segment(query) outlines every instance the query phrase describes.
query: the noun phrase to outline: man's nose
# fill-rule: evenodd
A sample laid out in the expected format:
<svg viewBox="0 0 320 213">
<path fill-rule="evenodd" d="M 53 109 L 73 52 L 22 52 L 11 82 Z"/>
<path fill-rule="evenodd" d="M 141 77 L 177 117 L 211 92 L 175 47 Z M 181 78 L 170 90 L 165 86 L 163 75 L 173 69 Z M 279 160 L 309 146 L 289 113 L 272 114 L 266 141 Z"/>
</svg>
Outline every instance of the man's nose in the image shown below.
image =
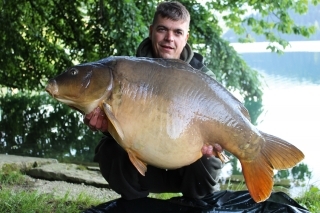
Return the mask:
<svg viewBox="0 0 320 213">
<path fill-rule="evenodd" d="M 167 31 L 165 38 L 167 41 L 173 41 L 174 39 L 174 37 L 173 32 L 169 31 Z"/>
</svg>

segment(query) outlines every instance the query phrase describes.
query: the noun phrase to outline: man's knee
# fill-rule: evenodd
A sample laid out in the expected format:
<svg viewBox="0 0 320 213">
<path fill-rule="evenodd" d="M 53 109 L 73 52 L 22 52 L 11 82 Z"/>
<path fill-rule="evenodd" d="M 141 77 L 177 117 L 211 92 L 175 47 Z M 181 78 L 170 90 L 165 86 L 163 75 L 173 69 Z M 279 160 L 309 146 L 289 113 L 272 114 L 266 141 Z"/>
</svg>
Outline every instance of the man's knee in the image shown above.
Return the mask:
<svg viewBox="0 0 320 213">
<path fill-rule="evenodd" d="M 97 146 L 96 145 L 95 151 L 94 162 L 98 162 L 105 161 L 108 159 L 113 159 L 118 157 L 124 154 L 125 152 L 125 150 L 109 135 L 107 135 L 102 138 Z"/>
</svg>

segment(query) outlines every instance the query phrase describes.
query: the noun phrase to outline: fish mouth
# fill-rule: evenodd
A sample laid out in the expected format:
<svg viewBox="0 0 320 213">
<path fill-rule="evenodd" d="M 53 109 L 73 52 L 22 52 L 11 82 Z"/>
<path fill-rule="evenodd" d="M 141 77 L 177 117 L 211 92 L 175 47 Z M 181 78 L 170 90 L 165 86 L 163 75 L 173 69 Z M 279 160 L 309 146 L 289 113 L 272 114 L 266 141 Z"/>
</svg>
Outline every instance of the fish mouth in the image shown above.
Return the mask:
<svg viewBox="0 0 320 213">
<path fill-rule="evenodd" d="M 56 97 L 58 94 L 58 89 L 57 82 L 54 80 L 53 80 L 49 82 L 45 89 L 45 91 L 49 93 L 53 98 L 57 98 Z"/>
<path fill-rule="evenodd" d="M 63 103 L 67 105 L 71 108 L 79 112 L 83 115 L 85 114 L 83 110 L 81 110 L 75 106 L 74 105 L 75 102 L 72 101 L 66 98 L 59 97 L 59 91 L 58 86 L 56 80 L 51 80 L 46 87 L 45 90 L 47 92 L 54 98 L 62 103 Z"/>
</svg>

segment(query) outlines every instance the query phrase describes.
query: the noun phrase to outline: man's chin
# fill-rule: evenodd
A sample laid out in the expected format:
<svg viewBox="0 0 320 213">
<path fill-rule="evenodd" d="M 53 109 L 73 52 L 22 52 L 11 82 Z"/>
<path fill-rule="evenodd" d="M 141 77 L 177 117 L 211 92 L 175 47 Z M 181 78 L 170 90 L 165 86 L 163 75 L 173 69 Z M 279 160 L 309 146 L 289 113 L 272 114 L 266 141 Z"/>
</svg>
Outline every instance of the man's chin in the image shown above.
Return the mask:
<svg viewBox="0 0 320 213">
<path fill-rule="evenodd" d="M 160 58 L 171 59 L 180 59 L 175 56 L 174 55 L 165 53 L 166 54 L 162 54 L 161 53 Z"/>
</svg>

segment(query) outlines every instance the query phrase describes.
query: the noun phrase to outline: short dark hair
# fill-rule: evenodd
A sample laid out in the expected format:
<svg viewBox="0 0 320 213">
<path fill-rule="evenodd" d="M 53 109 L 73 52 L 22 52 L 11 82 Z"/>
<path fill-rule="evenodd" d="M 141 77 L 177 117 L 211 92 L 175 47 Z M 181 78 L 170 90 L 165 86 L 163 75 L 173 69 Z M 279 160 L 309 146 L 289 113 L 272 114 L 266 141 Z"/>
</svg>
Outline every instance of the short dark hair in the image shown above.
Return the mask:
<svg viewBox="0 0 320 213">
<path fill-rule="evenodd" d="M 187 21 L 189 25 L 190 21 L 190 16 L 189 11 L 185 8 L 186 7 L 179 2 L 175 1 L 167 2 L 166 0 L 165 2 L 161 2 L 157 7 L 153 20 L 153 24 L 155 23 L 158 16 L 159 15 L 163 18 L 167 18 L 176 21 L 180 20 Z"/>
</svg>

